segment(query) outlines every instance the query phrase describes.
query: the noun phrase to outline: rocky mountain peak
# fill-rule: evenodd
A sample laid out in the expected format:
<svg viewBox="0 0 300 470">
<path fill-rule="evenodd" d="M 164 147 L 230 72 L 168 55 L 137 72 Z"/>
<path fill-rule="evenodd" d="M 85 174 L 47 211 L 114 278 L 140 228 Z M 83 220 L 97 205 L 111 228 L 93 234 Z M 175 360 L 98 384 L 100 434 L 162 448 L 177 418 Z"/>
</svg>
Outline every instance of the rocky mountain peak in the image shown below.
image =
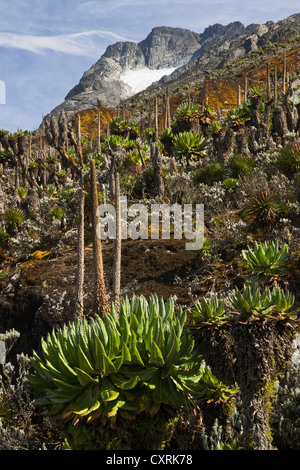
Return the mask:
<svg viewBox="0 0 300 470">
<path fill-rule="evenodd" d="M 192 55 L 200 46 L 200 35 L 189 30 L 180 28 L 163 27 L 152 28 L 153 29 L 146 39 L 139 43 L 139 46 L 143 52 L 146 64 L 150 68 L 156 68 L 177 67 L 187 62 Z"/>
<path fill-rule="evenodd" d="M 99 98 L 106 107 L 115 107 L 122 101 L 132 96 L 139 91 L 148 87 L 174 80 L 186 80 L 190 83 L 191 75 L 201 79 L 201 73 L 206 70 L 217 70 L 249 53 L 277 40 L 293 29 L 300 27 L 300 14 L 295 14 L 276 23 L 269 21 L 263 25 L 251 24 L 245 27 L 241 22 L 237 21 L 224 25 L 218 23 L 209 26 L 200 34 L 187 29 L 162 26 L 153 28 L 146 38 L 138 43 L 128 41 L 118 42 L 107 47 L 106 51 L 94 65 L 84 73 L 80 81 L 67 95 L 64 102 L 55 108 L 51 113 L 59 115 L 63 108 L 70 118 L 74 113 L 95 107 Z"/>
</svg>

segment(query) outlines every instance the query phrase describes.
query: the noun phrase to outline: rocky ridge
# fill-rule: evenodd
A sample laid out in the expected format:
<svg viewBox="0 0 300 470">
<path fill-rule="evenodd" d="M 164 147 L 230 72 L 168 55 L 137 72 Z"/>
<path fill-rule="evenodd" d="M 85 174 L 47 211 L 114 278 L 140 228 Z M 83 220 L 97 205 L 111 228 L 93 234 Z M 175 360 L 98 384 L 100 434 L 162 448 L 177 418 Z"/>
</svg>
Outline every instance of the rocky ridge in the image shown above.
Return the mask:
<svg viewBox="0 0 300 470">
<path fill-rule="evenodd" d="M 294 14 L 275 23 L 271 21 L 261 25 L 251 24 L 246 27 L 240 22 L 234 22 L 225 26 L 218 24 L 208 27 L 200 34 L 182 28 L 160 27 L 154 28 L 146 39 L 137 44 L 133 42 L 118 42 L 109 46 L 103 55 L 90 69 L 86 71 L 78 84 L 67 94 L 65 101 L 52 110 L 44 119 L 48 119 L 52 113 L 58 117 L 63 109 L 69 118 L 80 112 L 95 108 L 99 99 L 104 108 L 116 108 L 120 102 L 130 100 L 133 96 L 137 99 L 165 91 L 166 86 L 181 87 L 188 83 L 195 84 L 204 79 L 206 72 L 213 73 L 218 73 L 228 66 L 268 47 L 272 48 L 277 42 L 281 41 L 293 31 L 297 32 L 300 28 L 300 14 Z M 122 81 L 122 75 L 129 71 L 141 71 L 146 69 L 159 71 L 165 69 L 169 69 L 170 73 L 161 77 L 158 81 L 154 82 L 145 90 L 135 93 L 129 85 Z M 285 45 L 289 51 L 290 44 Z"/>
<path fill-rule="evenodd" d="M 212 49 L 220 42 L 229 41 L 235 38 L 245 38 L 257 25 L 250 25 L 246 27 L 241 22 L 235 22 L 225 26 L 216 24 L 205 29 L 203 33 L 199 34 L 186 29 L 166 27 L 158 27 L 153 29 L 146 39 L 137 44 L 132 42 L 118 42 L 108 47 L 100 59 L 88 70 L 84 74 L 80 81 L 67 95 L 64 102 L 57 106 L 51 113 L 58 115 L 62 109 L 70 116 L 79 111 L 85 110 L 96 106 L 99 98 L 106 107 L 115 107 L 122 101 L 132 96 L 134 92 L 127 84 L 120 80 L 121 75 L 128 70 L 140 70 L 146 67 L 152 70 L 177 68 L 171 77 L 176 78 L 177 69 L 181 73 L 194 65 L 204 52 Z"/>
</svg>

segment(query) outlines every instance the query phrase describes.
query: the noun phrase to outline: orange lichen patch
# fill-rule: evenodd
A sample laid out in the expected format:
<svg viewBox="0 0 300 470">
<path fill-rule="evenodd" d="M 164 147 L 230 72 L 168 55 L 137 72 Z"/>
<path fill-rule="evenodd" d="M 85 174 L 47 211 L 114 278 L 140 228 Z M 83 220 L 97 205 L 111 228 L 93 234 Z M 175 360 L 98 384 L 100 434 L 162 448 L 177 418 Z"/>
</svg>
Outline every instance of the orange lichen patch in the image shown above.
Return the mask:
<svg viewBox="0 0 300 470">
<path fill-rule="evenodd" d="M 35 259 L 39 260 L 48 258 L 50 256 L 51 252 L 52 251 L 41 251 L 39 250 L 32 253 L 32 258 Z"/>
<path fill-rule="evenodd" d="M 221 117 L 225 115 L 228 110 L 235 107 L 245 99 L 245 77 L 247 77 L 247 89 L 257 86 L 266 91 L 267 83 L 267 67 L 269 66 L 270 75 L 271 79 L 270 82 L 271 96 L 274 92 L 274 74 L 276 64 L 277 78 L 277 93 L 283 92 L 284 61 L 286 64 L 286 84 L 291 77 L 299 74 L 300 46 L 290 50 L 281 49 L 278 55 L 264 54 L 262 57 L 259 51 L 254 52 L 242 60 L 238 60 L 232 64 L 228 64 L 219 74 L 213 74 L 206 83 L 203 82 L 200 88 L 191 94 L 193 101 L 203 103 L 207 100 L 207 104 L 212 108 L 214 113 Z"/>
<path fill-rule="evenodd" d="M 93 108 L 80 112 L 80 117 L 81 131 L 82 135 L 87 137 L 96 139 L 98 130 L 98 108 Z M 109 108 L 105 108 L 101 107 L 100 112 L 100 130 L 101 134 L 106 134 L 107 128 L 109 123 L 112 118 L 117 116 L 117 109 Z M 76 125 L 78 120 L 78 112 L 72 119 L 74 129 Z"/>
</svg>

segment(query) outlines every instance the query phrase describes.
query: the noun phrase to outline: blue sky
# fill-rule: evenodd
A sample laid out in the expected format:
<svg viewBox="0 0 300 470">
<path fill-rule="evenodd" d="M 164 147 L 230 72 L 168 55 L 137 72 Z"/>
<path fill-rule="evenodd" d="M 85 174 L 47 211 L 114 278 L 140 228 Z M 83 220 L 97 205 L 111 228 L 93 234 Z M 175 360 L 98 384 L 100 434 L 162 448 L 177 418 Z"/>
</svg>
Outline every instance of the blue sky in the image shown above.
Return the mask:
<svg viewBox="0 0 300 470">
<path fill-rule="evenodd" d="M 271 20 L 275 22 L 299 11 L 299 0 L 287 0 L 283 2 L 276 0 L 254 0 L 242 3 L 238 0 L 96 0 L 89 1 L 75 0 L 0 0 L 0 85 L 5 83 L 5 101 L 2 90 L 0 97 L 0 127 L 14 132 L 20 129 L 34 130 L 39 127 L 42 117 L 63 101 L 69 90 L 78 83 L 83 73 L 88 69 L 101 57 L 107 46 L 121 40 L 138 42 L 146 38 L 155 26 L 166 26 L 186 28 L 199 33 L 209 26 L 218 23 L 225 25 L 233 21 L 240 21 L 246 26 L 252 23 L 262 23 Z"/>
</svg>

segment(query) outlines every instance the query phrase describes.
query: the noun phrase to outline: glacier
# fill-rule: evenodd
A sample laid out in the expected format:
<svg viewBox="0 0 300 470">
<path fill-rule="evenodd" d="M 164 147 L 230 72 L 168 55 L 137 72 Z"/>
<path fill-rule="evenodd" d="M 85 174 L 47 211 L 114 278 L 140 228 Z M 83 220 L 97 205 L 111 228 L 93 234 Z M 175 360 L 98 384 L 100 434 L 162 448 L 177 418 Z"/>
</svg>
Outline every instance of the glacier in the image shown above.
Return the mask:
<svg viewBox="0 0 300 470">
<path fill-rule="evenodd" d="M 142 69 L 134 70 L 128 70 L 121 74 L 120 79 L 123 83 L 127 84 L 131 88 L 133 93 L 135 94 L 146 89 L 148 87 L 154 82 L 160 80 L 163 76 L 171 74 L 177 68 L 149 69 L 147 66 Z"/>
</svg>

